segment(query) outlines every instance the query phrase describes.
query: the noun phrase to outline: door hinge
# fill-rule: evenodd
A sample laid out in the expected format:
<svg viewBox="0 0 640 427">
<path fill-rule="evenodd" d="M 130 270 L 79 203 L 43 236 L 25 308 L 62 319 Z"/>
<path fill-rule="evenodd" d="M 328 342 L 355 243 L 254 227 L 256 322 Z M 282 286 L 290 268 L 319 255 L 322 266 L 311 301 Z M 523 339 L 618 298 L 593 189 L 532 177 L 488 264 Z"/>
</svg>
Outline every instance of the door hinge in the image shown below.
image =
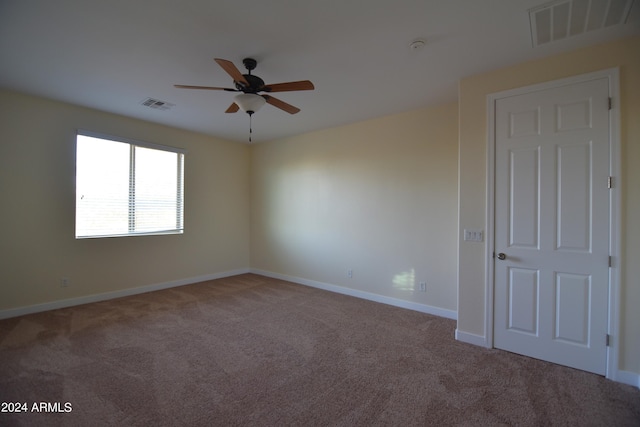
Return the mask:
<svg viewBox="0 0 640 427">
<path fill-rule="evenodd" d="M 608 99 L 608 109 L 611 110 L 612 108 L 612 99 L 610 96 Z"/>
<path fill-rule="evenodd" d="M 610 175 L 607 179 L 607 185 L 608 189 L 612 189 L 613 187 L 613 177 L 611 176 Z"/>
<path fill-rule="evenodd" d="M 611 336 L 608 334 L 606 334 L 605 343 L 607 347 L 610 347 L 611 345 Z"/>
</svg>

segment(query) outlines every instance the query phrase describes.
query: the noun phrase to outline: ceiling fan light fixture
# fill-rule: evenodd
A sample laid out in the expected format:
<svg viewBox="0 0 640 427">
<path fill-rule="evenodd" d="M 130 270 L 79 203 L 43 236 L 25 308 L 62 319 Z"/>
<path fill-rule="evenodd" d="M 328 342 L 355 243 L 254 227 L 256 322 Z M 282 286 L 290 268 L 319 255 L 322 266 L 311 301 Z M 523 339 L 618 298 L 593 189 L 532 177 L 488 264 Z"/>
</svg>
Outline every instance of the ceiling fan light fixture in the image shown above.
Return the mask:
<svg viewBox="0 0 640 427">
<path fill-rule="evenodd" d="M 261 96 L 256 94 L 239 94 L 234 97 L 234 100 L 241 110 L 251 115 L 259 110 L 267 101 Z"/>
</svg>

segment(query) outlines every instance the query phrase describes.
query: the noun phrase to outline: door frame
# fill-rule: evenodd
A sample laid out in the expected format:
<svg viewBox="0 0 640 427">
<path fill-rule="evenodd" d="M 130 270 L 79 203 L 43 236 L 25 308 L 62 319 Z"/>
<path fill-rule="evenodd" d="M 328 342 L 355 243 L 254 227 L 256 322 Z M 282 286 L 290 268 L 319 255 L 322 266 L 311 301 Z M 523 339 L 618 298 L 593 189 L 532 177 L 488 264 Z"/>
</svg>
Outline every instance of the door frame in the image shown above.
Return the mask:
<svg viewBox="0 0 640 427">
<path fill-rule="evenodd" d="M 498 92 L 487 95 L 487 130 L 486 189 L 487 187 L 485 259 L 485 344 L 487 348 L 494 348 L 494 294 L 495 280 L 494 263 L 495 241 L 495 150 L 495 111 L 496 101 L 503 98 L 520 95 L 603 78 L 607 78 L 612 105 L 609 111 L 610 136 L 610 151 L 609 174 L 613 179 L 613 187 L 610 192 L 609 205 L 610 219 L 609 230 L 610 234 L 609 245 L 612 262 L 609 272 L 608 307 L 608 319 L 607 332 L 611 338 L 606 355 L 606 378 L 615 380 L 618 375 L 620 295 L 621 249 L 621 181 L 620 121 L 619 68 L 616 67 L 556 80 Z"/>
</svg>

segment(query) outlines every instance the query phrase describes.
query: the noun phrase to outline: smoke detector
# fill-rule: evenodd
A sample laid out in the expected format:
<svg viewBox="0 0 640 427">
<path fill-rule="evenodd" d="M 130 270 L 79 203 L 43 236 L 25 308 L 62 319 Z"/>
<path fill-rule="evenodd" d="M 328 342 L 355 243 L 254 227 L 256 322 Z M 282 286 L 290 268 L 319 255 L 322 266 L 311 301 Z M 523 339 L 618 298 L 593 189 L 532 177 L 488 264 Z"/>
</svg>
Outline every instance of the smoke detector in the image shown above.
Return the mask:
<svg viewBox="0 0 640 427">
<path fill-rule="evenodd" d="M 412 41 L 409 46 L 411 50 L 415 51 L 418 50 L 422 49 L 426 44 L 426 40 L 422 39 L 417 39 L 413 41 Z"/>
</svg>

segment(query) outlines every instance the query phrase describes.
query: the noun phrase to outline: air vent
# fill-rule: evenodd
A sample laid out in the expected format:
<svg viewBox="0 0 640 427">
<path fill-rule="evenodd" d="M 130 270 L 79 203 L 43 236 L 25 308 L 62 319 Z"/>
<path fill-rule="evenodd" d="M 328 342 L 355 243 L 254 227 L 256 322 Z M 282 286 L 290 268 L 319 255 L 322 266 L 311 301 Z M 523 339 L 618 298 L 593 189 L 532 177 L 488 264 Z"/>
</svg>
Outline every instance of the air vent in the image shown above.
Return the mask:
<svg viewBox="0 0 640 427">
<path fill-rule="evenodd" d="M 529 10 L 532 36 L 532 42 L 534 47 L 604 28 L 624 24 L 632 7 L 634 0 L 558 0 L 541 5 Z"/>
<path fill-rule="evenodd" d="M 160 110 L 164 111 L 169 109 L 175 106 L 175 104 L 173 104 L 155 99 L 151 98 L 147 98 L 141 102 L 141 105 Z"/>
</svg>

